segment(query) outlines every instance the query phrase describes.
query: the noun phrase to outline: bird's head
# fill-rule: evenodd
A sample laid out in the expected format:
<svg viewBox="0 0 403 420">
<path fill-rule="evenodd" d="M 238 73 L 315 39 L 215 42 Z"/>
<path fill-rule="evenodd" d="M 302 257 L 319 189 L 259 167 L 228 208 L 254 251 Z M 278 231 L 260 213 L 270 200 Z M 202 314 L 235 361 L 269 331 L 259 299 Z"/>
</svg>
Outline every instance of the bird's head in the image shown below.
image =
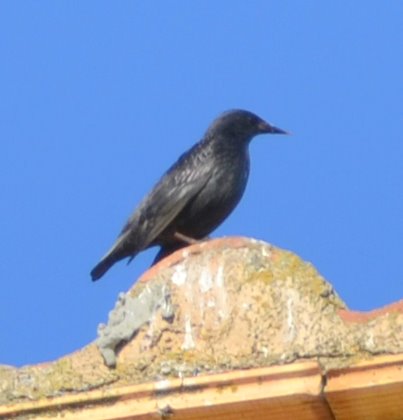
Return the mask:
<svg viewBox="0 0 403 420">
<path fill-rule="evenodd" d="M 233 140 L 237 140 L 243 143 L 248 143 L 255 136 L 261 134 L 288 134 L 287 132 L 270 124 L 251 112 L 244 110 L 230 110 L 220 115 L 210 126 L 207 131 L 207 137 L 212 138 L 222 137 L 223 138 L 230 138 Z"/>
</svg>

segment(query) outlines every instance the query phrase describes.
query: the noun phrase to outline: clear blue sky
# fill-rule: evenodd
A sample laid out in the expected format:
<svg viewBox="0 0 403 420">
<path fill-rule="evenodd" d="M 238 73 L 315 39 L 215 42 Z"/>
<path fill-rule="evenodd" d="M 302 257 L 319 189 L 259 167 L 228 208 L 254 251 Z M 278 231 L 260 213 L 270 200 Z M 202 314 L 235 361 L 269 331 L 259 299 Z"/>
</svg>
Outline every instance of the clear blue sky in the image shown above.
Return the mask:
<svg viewBox="0 0 403 420">
<path fill-rule="evenodd" d="M 403 110 L 403 1 L 352 1 L 177 1 L 169 2 L 107 1 L 5 1 L 0 2 L 0 138 L 1 226 L 0 363 L 19 365 L 50 360 L 80 348 L 95 339 L 97 324 L 106 320 L 119 292 L 126 290 L 150 264 L 157 249 L 140 254 L 128 267 L 123 261 L 95 284 L 90 281 L 89 271 L 111 245 L 134 207 L 178 156 L 200 138 L 211 121 L 218 113 L 231 108 L 245 108 L 294 134 L 290 136 L 259 136 L 251 145 L 252 170 L 247 191 L 239 207 L 212 236 L 241 235 L 255 237 L 290 250 L 314 264 L 352 309 L 368 310 L 403 298 L 402 255 L 403 223 Z"/>
</svg>

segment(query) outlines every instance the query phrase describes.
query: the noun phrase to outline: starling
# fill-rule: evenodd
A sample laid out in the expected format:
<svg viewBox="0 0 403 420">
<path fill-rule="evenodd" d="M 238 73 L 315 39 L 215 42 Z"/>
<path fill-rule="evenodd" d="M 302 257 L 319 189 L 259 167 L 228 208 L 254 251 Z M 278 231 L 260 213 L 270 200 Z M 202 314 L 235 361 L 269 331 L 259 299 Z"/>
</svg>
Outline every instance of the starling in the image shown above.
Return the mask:
<svg viewBox="0 0 403 420">
<path fill-rule="evenodd" d="M 189 150 L 182 155 L 178 160 L 164 175 L 149 194 L 143 200 L 128 221 L 112 247 L 91 272 L 92 281 L 98 280 L 115 263 L 125 258 L 130 258 L 129 262 L 141 251 L 153 246 L 159 245 L 161 249 L 154 262 L 182 247 L 204 238 L 223 222 L 239 202 L 244 192 L 249 174 L 249 158 L 248 145 L 253 137 L 260 134 L 287 134 L 286 132 L 269 124 L 254 114 L 244 110 L 231 110 L 220 115 L 209 127 L 203 138 Z"/>
</svg>

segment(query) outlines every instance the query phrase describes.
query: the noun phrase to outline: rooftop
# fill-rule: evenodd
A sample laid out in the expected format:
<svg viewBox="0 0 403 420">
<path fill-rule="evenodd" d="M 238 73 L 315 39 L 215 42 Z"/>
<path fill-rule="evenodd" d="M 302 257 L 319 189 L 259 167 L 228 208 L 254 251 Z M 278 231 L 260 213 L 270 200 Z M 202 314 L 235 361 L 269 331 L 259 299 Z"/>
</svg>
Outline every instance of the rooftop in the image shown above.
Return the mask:
<svg viewBox="0 0 403 420">
<path fill-rule="evenodd" d="M 289 419 L 293 416 L 299 419 L 400 419 L 403 412 L 403 301 L 366 313 L 350 311 L 330 284 L 318 274 L 314 267 L 294 254 L 253 239 L 241 238 L 225 238 L 204 242 L 178 251 L 147 271 L 128 292 L 120 296 L 107 324 L 100 326 L 97 340 L 80 350 L 53 362 L 19 368 L 0 366 L 0 417 L 25 416 L 32 418 L 95 419 L 141 419 L 146 418 L 211 419 Z"/>
</svg>

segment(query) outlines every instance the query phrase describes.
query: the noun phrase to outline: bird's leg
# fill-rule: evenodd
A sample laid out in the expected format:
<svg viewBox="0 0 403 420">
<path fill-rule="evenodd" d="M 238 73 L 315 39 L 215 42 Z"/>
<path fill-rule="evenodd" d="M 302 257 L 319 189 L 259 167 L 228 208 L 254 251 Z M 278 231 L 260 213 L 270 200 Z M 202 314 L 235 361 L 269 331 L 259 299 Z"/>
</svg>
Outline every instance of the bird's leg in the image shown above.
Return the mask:
<svg viewBox="0 0 403 420">
<path fill-rule="evenodd" d="M 174 236 L 174 238 L 179 240 L 190 245 L 193 244 L 195 244 L 201 241 L 187 236 L 179 232 L 175 232 L 173 236 Z"/>
</svg>

